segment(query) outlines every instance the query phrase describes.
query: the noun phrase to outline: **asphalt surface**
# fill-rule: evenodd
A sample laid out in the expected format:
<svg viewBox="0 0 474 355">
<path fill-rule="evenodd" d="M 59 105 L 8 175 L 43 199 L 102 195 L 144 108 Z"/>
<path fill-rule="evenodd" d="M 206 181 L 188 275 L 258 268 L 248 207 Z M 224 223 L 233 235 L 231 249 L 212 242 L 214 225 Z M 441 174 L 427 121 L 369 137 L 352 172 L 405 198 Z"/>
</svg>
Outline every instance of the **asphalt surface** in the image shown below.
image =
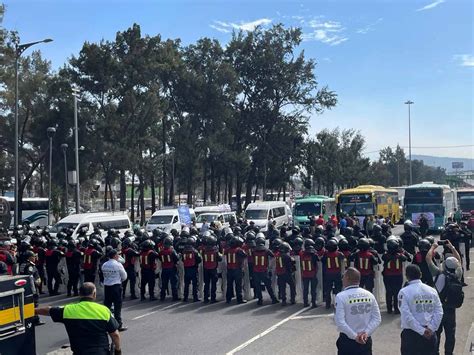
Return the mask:
<svg viewBox="0 0 474 355">
<path fill-rule="evenodd" d="M 122 316 L 128 330 L 121 333 L 122 341 L 122 353 L 127 354 L 234 354 L 308 354 L 313 353 L 336 354 L 335 342 L 338 335 L 333 319 L 333 310 L 327 310 L 321 307 L 315 309 L 303 308 L 301 303 L 289 306 L 271 305 L 268 295 L 264 293 L 264 305 L 259 307 L 253 299 L 246 304 L 238 305 L 234 302 L 229 306 L 222 301 L 216 304 L 189 303 L 166 301 L 124 301 Z M 468 349 L 474 341 L 474 271 L 469 271 L 465 273 L 466 283 L 473 285 L 464 288 L 465 296 L 464 306 L 457 312 L 456 346 L 454 354 L 469 354 Z M 380 304 L 382 314 L 382 323 L 373 336 L 373 354 L 399 354 L 400 340 L 400 316 L 386 314 L 385 303 Z M 37 328 L 37 354 L 66 354 L 71 352 L 58 350 L 69 343 L 63 324 L 54 323 L 46 317 L 42 317 L 47 324 Z M 43 297 L 40 301 L 42 305 L 58 306 L 75 300 L 61 296 Z M 474 260 L 473 248 L 470 256 Z M 394 232 L 400 232 L 399 226 Z"/>
</svg>

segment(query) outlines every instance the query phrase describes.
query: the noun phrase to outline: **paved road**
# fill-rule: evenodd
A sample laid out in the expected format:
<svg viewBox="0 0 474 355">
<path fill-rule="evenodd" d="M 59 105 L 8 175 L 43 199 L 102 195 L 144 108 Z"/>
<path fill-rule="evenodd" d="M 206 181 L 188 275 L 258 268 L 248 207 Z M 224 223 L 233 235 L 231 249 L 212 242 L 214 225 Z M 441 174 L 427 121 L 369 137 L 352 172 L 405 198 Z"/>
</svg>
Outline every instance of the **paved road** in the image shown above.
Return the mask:
<svg viewBox="0 0 474 355">
<path fill-rule="evenodd" d="M 267 305 L 258 308 L 254 300 L 244 305 L 227 305 L 222 302 L 212 305 L 203 305 L 202 303 L 124 301 L 123 318 L 129 329 L 122 333 L 123 354 L 146 354 L 271 354 L 296 353 L 300 354 L 317 353 L 332 354 L 336 353 L 335 342 L 338 335 L 332 317 L 332 310 L 326 310 L 322 307 L 315 309 L 304 309 L 301 304 L 284 307 L 280 305 L 270 305 L 267 298 Z M 466 273 L 466 281 L 473 285 L 464 289 L 466 294 L 464 305 L 458 313 L 456 345 L 455 354 L 464 354 L 467 341 L 474 342 L 474 307 L 474 272 L 470 271 Z M 400 323 L 399 316 L 386 314 L 385 304 L 381 304 L 383 322 L 373 337 L 375 354 L 399 354 L 399 345 Z M 47 318 L 47 325 L 37 328 L 37 344 L 38 354 L 45 354 L 55 351 L 68 342 L 66 333 L 62 325 L 53 323 Z M 57 305 L 66 303 L 64 296 L 45 297 L 42 303 Z"/>
</svg>

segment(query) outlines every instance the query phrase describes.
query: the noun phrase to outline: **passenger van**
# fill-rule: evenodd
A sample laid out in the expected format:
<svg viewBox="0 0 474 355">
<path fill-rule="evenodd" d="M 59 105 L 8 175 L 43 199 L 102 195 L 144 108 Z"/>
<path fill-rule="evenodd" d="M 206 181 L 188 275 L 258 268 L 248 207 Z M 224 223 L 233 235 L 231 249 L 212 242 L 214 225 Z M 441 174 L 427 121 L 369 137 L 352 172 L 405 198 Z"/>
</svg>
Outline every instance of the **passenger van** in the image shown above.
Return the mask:
<svg viewBox="0 0 474 355">
<path fill-rule="evenodd" d="M 230 205 L 226 204 L 223 204 L 219 205 L 213 205 L 196 207 L 194 210 L 196 217 L 203 213 L 212 213 L 227 212 L 231 212 L 231 208 Z"/>
<path fill-rule="evenodd" d="M 177 208 L 173 208 L 171 209 L 163 209 L 155 212 L 148 221 L 146 225 L 146 231 L 153 231 L 154 229 L 158 229 L 169 234 L 172 229 L 176 229 L 179 233 L 183 224 L 185 224 L 185 221 L 182 221 Z M 196 217 L 194 210 L 190 208 L 189 211 L 190 212 L 191 220 L 195 219 Z"/>
<path fill-rule="evenodd" d="M 105 237 L 107 230 L 113 228 L 122 234 L 127 230 L 131 230 L 131 224 L 127 214 L 119 212 L 115 213 L 100 212 L 98 213 L 87 213 L 70 215 L 62 219 L 50 229 L 50 233 L 53 237 L 64 228 L 72 228 L 74 231 L 71 237 L 76 238 L 79 230 L 83 227 L 88 227 L 88 235 L 91 234 L 96 227 L 102 231 L 102 236 Z"/>
<path fill-rule="evenodd" d="M 276 222 L 276 228 L 281 228 L 285 224 L 289 225 L 290 221 L 289 210 L 286 203 L 281 201 L 257 201 L 248 205 L 245 211 L 245 217 L 248 222 L 253 221 L 255 225 L 259 227 L 262 232 L 266 232 L 268 230 L 268 226 L 269 218 Z"/>
<path fill-rule="evenodd" d="M 210 225 L 210 223 L 215 221 L 220 220 L 223 228 L 225 227 L 229 227 L 232 219 L 234 219 L 234 222 L 238 221 L 237 220 L 235 212 L 205 212 L 207 213 L 202 213 L 197 216 L 196 221 L 196 227 L 200 230 L 205 219 Z"/>
</svg>

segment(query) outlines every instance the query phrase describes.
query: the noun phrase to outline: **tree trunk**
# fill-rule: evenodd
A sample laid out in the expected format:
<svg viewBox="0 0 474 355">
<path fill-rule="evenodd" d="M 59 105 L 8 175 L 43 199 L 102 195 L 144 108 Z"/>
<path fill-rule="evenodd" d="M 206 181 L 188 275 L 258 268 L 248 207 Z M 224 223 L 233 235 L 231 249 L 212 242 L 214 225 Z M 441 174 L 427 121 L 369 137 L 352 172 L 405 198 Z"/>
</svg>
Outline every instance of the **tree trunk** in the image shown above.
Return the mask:
<svg viewBox="0 0 474 355">
<path fill-rule="evenodd" d="M 175 201 L 175 172 L 174 155 L 173 157 L 172 166 L 172 170 L 170 184 L 169 193 L 169 197 L 168 201 L 170 205 L 174 205 Z"/>
<path fill-rule="evenodd" d="M 216 200 L 215 191 L 215 180 L 214 167 L 212 163 L 211 162 L 210 173 L 210 185 L 211 183 L 210 189 L 211 197 L 210 195 L 211 201 L 213 204 Z"/>
<path fill-rule="evenodd" d="M 240 174 L 237 170 L 236 175 L 236 194 L 237 210 L 237 214 L 239 214 L 242 212 L 241 195 L 242 187 L 242 183 L 240 175 Z"/>
<path fill-rule="evenodd" d="M 156 198 L 155 183 L 155 179 L 154 174 L 151 174 L 150 180 L 151 179 L 150 183 L 151 193 L 151 209 L 152 215 L 156 210 Z"/>
<path fill-rule="evenodd" d="M 194 172 L 192 168 L 191 168 L 189 172 L 188 178 L 187 181 L 187 203 L 190 207 L 192 205 L 193 201 L 193 180 Z"/>
<path fill-rule="evenodd" d="M 229 174 L 228 184 L 227 199 L 227 203 L 231 204 L 230 203 L 232 199 L 233 189 L 233 179 L 232 174 Z"/>
<path fill-rule="evenodd" d="M 108 208 L 108 195 L 107 197 L 108 190 L 108 186 L 107 173 L 105 176 L 104 197 L 104 203 L 103 207 L 105 212 Z"/>
<path fill-rule="evenodd" d="M 111 207 L 112 211 L 115 211 L 115 196 L 111 186 L 111 184 L 109 180 L 109 185 L 110 197 Z"/>
<path fill-rule="evenodd" d="M 203 174 L 203 196 L 204 204 L 206 204 L 208 192 L 207 189 L 207 160 L 204 161 Z"/>
<path fill-rule="evenodd" d="M 125 211 L 126 209 L 126 174 L 124 169 L 120 170 L 120 191 L 119 193 L 120 197 L 120 211 Z"/>
<path fill-rule="evenodd" d="M 286 201 L 286 184 L 284 184 L 283 187 L 283 200 Z"/>
<path fill-rule="evenodd" d="M 140 178 L 140 186 L 139 184 L 141 198 L 140 203 L 140 225 L 142 225 L 142 227 L 145 223 L 145 213 L 144 194 L 144 184 L 143 173 L 141 173 Z"/>
<path fill-rule="evenodd" d="M 256 183 L 255 187 L 253 201 L 254 202 L 256 201 L 258 192 L 259 185 L 257 181 L 257 185 Z"/>
<path fill-rule="evenodd" d="M 217 203 L 220 203 L 221 199 L 221 175 L 219 175 L 217 179 Z"/>
<path fill-rule="evenodd" d="M 130 203 L 131 209 L 131 219 L 132 223 L 134 223 L 135 217 L 134 199 L 135 185 L 135 173 L 132 173 L 132 177 L 131 192 L 131 199 Z"/>
</svg>

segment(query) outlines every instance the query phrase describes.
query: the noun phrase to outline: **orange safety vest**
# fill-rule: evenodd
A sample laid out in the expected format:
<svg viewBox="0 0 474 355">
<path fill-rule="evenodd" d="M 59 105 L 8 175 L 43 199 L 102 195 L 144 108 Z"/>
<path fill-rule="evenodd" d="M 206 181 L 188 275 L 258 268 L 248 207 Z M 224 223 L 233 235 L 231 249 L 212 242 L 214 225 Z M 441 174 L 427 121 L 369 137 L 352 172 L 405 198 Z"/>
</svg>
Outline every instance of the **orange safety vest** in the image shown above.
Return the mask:
<svg viewBox="0 0 474 355">
<path fill-rule="evenodd" d="M 140 256 L 140 264 L 141 268 L 146 269 L 150 269 L 154 270 L 156 268 L 156 264 L 155 260 L 152 261 L 149 256 L 152 252 L 153 254 L 153 250 L 149 250 L 147 251 L 143 251 Z"/>
<path fill-rule="evenodd" d="M 313 278 L 316 276 L 317 270 L 317 265 L 313 263 L 313 254 L 307 253 L 301 253 L 300 255 L 301 267 L 301 273 L 303 278 Z"/>
<path fill-rule="evenodd" d="M 261 250 L 259 251 L 254 251 L 253 256 L 253 265 L 254 263 L 253 270 L 255 272 L 267 272 L 268 270 L 268 265 L 269 267 L 267 252 L 266 250 Z"/>
<path fill-rule="evenodd" d="M 203 255 L 203 265 L 204 269 L 208 270 L 212 270 L 216 269 L 218 265 L 217 260 L 216 251 L 214 248 L 210 250 L 204 250 Z"/>
<path fill-rule="evenodd" d="M 340 273 L 341 271 L 340 258 L 340 253 L 336 251 L 332 252 L 327 252 L 326 255 L 326 272 L 331 273 Z"/>
</svg>

